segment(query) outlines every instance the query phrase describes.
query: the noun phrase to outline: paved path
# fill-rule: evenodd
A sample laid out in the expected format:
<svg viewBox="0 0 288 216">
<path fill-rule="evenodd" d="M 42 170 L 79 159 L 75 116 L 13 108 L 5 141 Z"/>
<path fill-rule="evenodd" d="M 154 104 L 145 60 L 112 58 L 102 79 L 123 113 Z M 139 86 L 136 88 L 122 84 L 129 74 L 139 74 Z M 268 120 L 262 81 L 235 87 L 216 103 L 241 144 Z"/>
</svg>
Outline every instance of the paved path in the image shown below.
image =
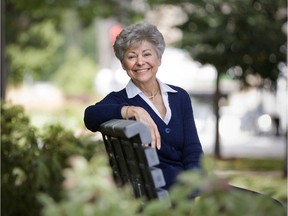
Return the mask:
<svg viewBox="0 0 288 216">
<path fill-rule="evenodd" d="M 222 157 L 229 158 L 245 157 L 248 158 L 273 158 L 284 159 L 287 152 L 286 146 L 287 140 L 285 136 L 278 137 L 271 135 L 270 136 L 266 135 L 261 136 L 253 135 L 246 133 L 238 133 L 233 136 L 229 137 L 221 137 L 221 153 Z M 203 134 L 199 133 L 199 136 L 203 147 L 204 153 L 209 154 L 213 153 L 214 149 L 214 134 L 206 134 L 208 133 Z"/>
</svg>

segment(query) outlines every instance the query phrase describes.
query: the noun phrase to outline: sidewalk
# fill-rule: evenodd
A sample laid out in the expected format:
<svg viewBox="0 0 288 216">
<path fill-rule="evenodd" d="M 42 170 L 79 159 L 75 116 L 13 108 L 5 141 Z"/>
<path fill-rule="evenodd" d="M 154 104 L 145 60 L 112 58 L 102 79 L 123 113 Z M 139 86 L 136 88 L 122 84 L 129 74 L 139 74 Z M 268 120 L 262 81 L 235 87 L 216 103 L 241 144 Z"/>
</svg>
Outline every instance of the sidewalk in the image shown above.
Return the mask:
<svg viewBox="0 0 288 216">
<path fill-rule="evenodd" d="M 265 135 L 259 136 L 246 133 L 239 133 L 231 137 L 221 137 L 220 144 L 220 148 L 222 157 L 227 158 L 267 158 L 284 159 L 287 152 L 286 145 L 287 140 L 285 136 L 279 136 L 279 137 L 271 135 Z M 203 134 L 199 133 L 199 136 L 202 144 L 203 150 L 205 154 L 213 154 L 215 142 L 214 141 L 214 134 L 206 134 L 208 133 Z"/>
</svg>

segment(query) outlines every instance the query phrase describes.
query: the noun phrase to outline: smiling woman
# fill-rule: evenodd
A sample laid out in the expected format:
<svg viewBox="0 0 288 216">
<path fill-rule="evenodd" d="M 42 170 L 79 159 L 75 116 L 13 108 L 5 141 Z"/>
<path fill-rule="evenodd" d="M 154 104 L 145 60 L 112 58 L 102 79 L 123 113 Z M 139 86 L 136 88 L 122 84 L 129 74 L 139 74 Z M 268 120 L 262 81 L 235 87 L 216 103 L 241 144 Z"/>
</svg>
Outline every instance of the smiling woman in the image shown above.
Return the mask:
<svg viewBox="0 0 288 216">
<path fill-rule="evenodd" d="M 176 181 L 177 175 L 186 170 L 196 169 L 200 169 L 200 158 L 202 154 L 202 147 L 200 143 L 196 129 L 191 102 L 189 95 L 185 90 L 177 86 L 166 84 L 162 82 L 157 78 L 157 74 L 165 48 L 165 44 L 163 36 L 155 26 L 147 23 L 141 23 L 124 28 L 116 38 L 114 46 L 115 55 L 119 60 L 130 79 L 126 87 L 119 91 L 110 93 L 103 99 L 99 102 L 86 108 L 84 117 L 84 121 L 87 128 L 94 132 L 98 131 L 101 124 L 112 119 L 132 119 L 143 123 L 147 125 L 150 131 L 152 137 L 151 148 L 157 148 L 157 153 L 160 161 L 159 168 L 162 169 L 166 183 L 164 189 L 169 189 Z"/>
<path fill-rule="evenodd" d="M 127 72 L 128 76 L 132 79 L 137 86 L 141 86 L 142 90 L 146 96 L 153 95 L 160 90 L 156 79 L 156 75 L 158 68 L 161 64 L 161 58 L 157 54 L 156 50 L 150 42 L 144 41 L 140 44 L 134 46 L 125 52 L 122 64 L 123 69 Z"/>
</svg>

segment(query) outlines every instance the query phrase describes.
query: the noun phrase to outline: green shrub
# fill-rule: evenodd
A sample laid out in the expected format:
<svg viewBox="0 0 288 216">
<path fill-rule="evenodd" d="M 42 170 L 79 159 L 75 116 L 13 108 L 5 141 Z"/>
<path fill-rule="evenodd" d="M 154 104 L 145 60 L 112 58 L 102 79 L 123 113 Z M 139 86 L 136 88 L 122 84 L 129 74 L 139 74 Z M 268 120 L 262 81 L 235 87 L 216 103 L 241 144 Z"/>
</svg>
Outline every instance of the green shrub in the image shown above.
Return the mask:
<svg viewBox="0 0 288 216">
<path fill-rule="evenodd" d="M 147 202 L 143 199 L 134 200 L 131 191 L 126 188 L 120 189 L 115 186 L 112 180 L 110 169 L 107 165 L 104 155 L 100 155 L 88 161 L 83 158 L 73 158 L 71 168 L 66 169 L 65 173 L 66 181 L 66 187 L 63 198 L 60 202 L 57 202 L 46 195 L 41 195 L 40 199 L 44 206 L 42 216 L 84 216 L 96 215 L 115 216 L 175 216 L 173 215 L 182 216 L 220 216 L 241 216 L 245 215 L 250 216 L 272 216 L 285 215 L 284 208 L 269 197 L 264 195 L 255 194 L 250 192 L 235 189 L 229 185 L 225 179 L 220 179 L 209 173 L 207 176 L 202 173 L 193 171 L 186 172 L 179 176 L 179 183 L 172 188 L 170 192 L 169 198 Z M 201 195 L 192 200 L 187 198 L 191 192 L 201 189 Z"/>
<path fill-rule="evenodd" d="M 45 206 L 42 215 L 45 216 L 55 216 L 59 215 L 80 216 L 134 216 L 141 205 L 141 201 L 133 199 L 133 195 L 129 188 L 117 188 L 111 174 L 111 169 L 107 166 L 106 155 L 100 155 L 94 157 L 89 161 L 82 157 L 72 157 L 70 161 L 73 168 L 67 168 L 64 173 L 66 178 L 64 184 L 66 189 L 63 198 L 60 202 L 56 202 L 48 196 L 44 194 L 40 195 L 39 198 Z"/>
<path fill-rule="evenodd" d="M 174 206 L 171 208 L 165 208 L 165 201 L 162 200 L 149 203 L 144 210 L 144 215 L 155 216 L 171 216 L 175 215 L 184 216 L 203 216 L 201 215 L 210 216 L 241 216 L 245 215 L 250 216 L 262 216 L 285 215 L 285 210 L 283 206 L 268 196 L 259 194 L 244 190 L 233 188 L 225 179 L 221 179 L 214 176 L 207 176 L 205 177 L 201 174 L 194 172 L 185 172 L 179 178 L 181 183 L 172 188 L 170 195 L 170 201 Z M 193 200 L 187 199 L 187 196 L 193 191 L 198 190 L 199 188 L 201 192 L 201 196 L 199 196 Z"/>
<path fill-rule="evenodd" d="M 72 155 L 81 155 L 88 159 L 92 157 L 96 151 L 101 151 L 102 145 L 98 145 L 90 137 L 75 137 L 72 132 L 65 130 L 61 125 L 49 125 L 40 130 L 32 126 L 29 119 L 26 115 L 22 106 L 13 106 L 9 104 L 1 104 L 1 198 L 1 214 L 5 216 L 23 215 L 38 216 L 42 207 L 37 198 L 38 193 L 42 192 L 47 194 L 56 200 L 60 200 L 63 179 L 62 170 L 68 166 L 67 159 Z"/>
</svg>

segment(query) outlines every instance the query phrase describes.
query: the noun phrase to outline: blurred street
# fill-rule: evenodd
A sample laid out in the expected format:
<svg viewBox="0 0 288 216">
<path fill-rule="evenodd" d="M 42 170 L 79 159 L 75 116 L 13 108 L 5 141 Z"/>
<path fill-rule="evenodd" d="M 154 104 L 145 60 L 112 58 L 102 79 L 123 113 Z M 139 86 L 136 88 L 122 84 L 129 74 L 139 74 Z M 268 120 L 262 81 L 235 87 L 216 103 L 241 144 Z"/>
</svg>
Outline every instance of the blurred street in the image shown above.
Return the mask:
<svg viewBox="0 0 288 216">
<path fill-rule="evenodd" d="M 242 132 L 234 135 L 235 136 L 229 138 L 221 137 L 221 154 L 223 158 L 271 158 L 280 159 L 285 157 L 286 151 L 286 147 L 287 141 L 285 136 L 263 135 L 254 135 L 247 133 Z M 199 136 L 202 143 L 204 153 L 209 154 L 213 153 L 214 149 L 214 133 L 199 133 Z M 229 133 L 229 131 L 226 132 Z"/>
</svg>

